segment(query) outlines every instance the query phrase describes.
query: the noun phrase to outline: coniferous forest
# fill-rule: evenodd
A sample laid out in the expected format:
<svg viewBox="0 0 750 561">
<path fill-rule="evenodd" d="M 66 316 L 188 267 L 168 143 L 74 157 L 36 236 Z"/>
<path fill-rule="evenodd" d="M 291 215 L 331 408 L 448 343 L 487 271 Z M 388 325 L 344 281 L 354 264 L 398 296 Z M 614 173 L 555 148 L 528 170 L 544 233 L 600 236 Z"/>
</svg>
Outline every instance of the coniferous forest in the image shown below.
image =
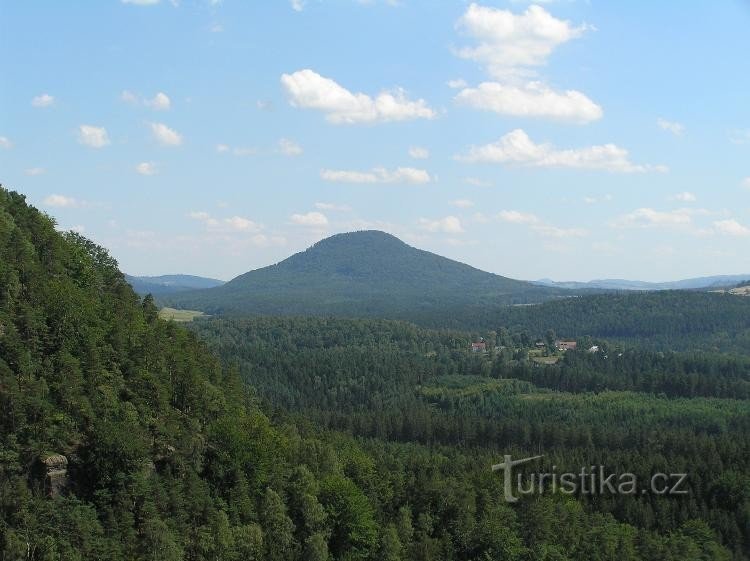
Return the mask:
<svg viewBox="0 0 750 561">
<path fill-rule="evenodd" d="M 52 219 L 28 205 L 22 195 L 0 189 L 0 542 L 3 560 L 357 560 L 679 561 L 750 560 L 750 359 L 743 349 L 743 318 L 728 313 L 716 321 L 716 339 L 700 346 L 696 329 L 680 345 L 674 320 L 648 324 L 624 313 L 626 297 L 612 300 L 622 327 L 613 318 L 586 325 L 588 314 L 541 314 L 546 306 L 568 306 L 568 300 L 520 310 L 469 326 L 419 326 L 407 321 L 313 317 L 218 317 L 196 320 L 186 326 L 160 319 L 153 297 L 136 295 L 108 252 L 80 235 L 58 232 Z M 533 494 L 511 505 L 503 499 L 503 477 L 489 468 L 506 454 L 544 457 L 526 470 L 599 464 L 647 478 L 654 471 L 687 472 L 686 494 L 677 496 Z M 576 337 L 579 349 L 562 352 L 556 349 L 557 337 Z M 590 305 L 605 310 L 608 295 L 597 295 Z M 712 301 L 698 310 L 711 325 Z M 657 301 L 667 310 L 680 292 Z M 482 352 L 470 352 L 472 341 L 486 344 Z M 651 333 L 636 333 L 631 325 L 646 325 Z"/>
</svg>

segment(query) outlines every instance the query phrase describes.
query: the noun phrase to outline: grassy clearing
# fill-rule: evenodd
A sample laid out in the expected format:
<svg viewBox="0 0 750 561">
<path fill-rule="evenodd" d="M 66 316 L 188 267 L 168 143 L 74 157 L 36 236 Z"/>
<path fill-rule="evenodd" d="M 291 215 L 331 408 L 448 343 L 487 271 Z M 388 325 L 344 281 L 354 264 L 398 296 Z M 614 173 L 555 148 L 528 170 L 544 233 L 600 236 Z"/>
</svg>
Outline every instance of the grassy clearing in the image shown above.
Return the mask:
<svg viewBox="0 0 750 561">
<path fill-rule="evenodd" d="M 187 322 L 191 321 L 197 317 L 202 317 L 206 315 L 203 312 L 194 310 L 186 310 L 164 307 L 159 312 L 159 317 L 168 321 L 183 322 Z"/>
</svg>

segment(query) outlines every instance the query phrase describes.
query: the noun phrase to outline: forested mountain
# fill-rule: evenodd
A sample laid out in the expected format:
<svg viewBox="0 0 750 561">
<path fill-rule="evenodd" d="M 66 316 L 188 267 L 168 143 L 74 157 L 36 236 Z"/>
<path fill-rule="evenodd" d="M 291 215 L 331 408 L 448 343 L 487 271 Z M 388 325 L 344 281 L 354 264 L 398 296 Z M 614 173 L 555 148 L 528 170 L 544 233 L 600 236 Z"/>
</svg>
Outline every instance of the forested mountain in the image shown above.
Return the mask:
<svg viewBox="0 0 750 561">
<path fill-rule="evenodd" d="M 496 329 L 501 327 L 528 332 L 531 336 L 542 337 L 550 330 L 563 337 L 595 337 L 623 342 L 655 350 L 699 350 L 750 353 L 750 299 L 739 295 L 724 293 L 684 291 L 663 291 L 659 292 L 625 292 L 557 300 L 536 306 L 509 307 L 488 311 L 477 310 L 475 317 L 478 325 L 490 326 Z"/>
<path fill-rule="evenodd" d="M 145 276 L 139 276 L 125 275 L 126 281 L 132 286 L 134 291 L 142 296 L 149 294 L 157 296 L 190 290 L 211 288 L 223 285 L 224 281 L 196 276 L 190 275 L 179 274 L 175 275 Z"/>
<path fill-rule="evenodd" d="M 171 295 L 161 299 L 168 306 L 199 310 L 212 314 L 299 315 L 331 315 L 355 317 L 382 317 L 404 319 L 442 316 L 446 307 L 477 306 L 493 306 L 537 302 L 570 293 L 562 289 L 547 288 L 481 271 L 469 266 L 410 246 L 391 235 L 378 231 L 360 231 L 332 236 L 277 264 L 243 274 L 220 287 Z"/>
<path fill-rule="evenodd" d="M 5 560 L 376 561 L 579 560 L 600 561 L 747 560 L 748 402 L 710 397 L 688 399 L 605 392 L 597 395 L 573 388 L 567 394 L 536 388 L 529 381 L 497 379 L 492 361 L 466 353 L 469 334 L 425 331 L 405 324 L 282 319 L 235 320 L 242 323 L 195 322 L 205 339 L 223 355 L 224 366 L 185 328 L 159 319 L 151 298 L 139 299 L 105 250 L 75 233 L 58 233 L 52 220 L 27 205 L 23 196 L 0 189 L 0 556 Z M 601 460 L 638 470 L 695 467 L 688 500 L 623 497 L 590 501 L 560 494 L 536 495 L 511 506 L 502 499 L 502 479 L 488 469 L 502 451 L 520 456 L 538 450 L 566 466 Z M 742 390 L 743 363 L 718 365 L 715 370 L 729 382 L 719 388 L 706 382 L 673 389 L 711 396 Z M 678 380 L 695 367 L 676 362 L 670 367 Z M 259 393 L 241 383 L 239 374 L 259 382 Z M 304 400 L 299 408 L 285 407 L 284 396 Z M 508 344 L 524 337 L 506 334 Z M 277 378 L 277 396 L 268 390 Z"/>
</svg>

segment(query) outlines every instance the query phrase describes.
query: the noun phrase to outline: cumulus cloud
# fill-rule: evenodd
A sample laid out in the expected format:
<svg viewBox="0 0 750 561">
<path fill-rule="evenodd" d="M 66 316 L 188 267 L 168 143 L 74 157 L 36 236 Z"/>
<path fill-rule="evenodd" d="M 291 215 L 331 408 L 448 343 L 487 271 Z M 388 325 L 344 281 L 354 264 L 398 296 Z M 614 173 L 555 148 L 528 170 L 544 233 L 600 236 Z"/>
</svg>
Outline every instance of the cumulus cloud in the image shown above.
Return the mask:
<svg viewBox="0 0 750 561">
<path fill-rule="evenodd" d="M 716 221 L 713 223 L 715 228 L 719 233 L 730 236 L 743 237 L 750 236 L 750 228 L 741 224 L 733 219 L 725 219 L 727 220 Z"/>
<path fill-rule="evenodd" d="M 158 92 L 152 99 L 145 99 L 143 103 L 148 107 L 155 110 L 169 110 L 171 107 L 171 100 L 166 94 L 162 92 Z"/>
<path fill-rule="evenodd" d="M 515 14 L 511 11 L 482 6 L 472 3 L 456 24 L 458 29 L 475 40 L 477 45 L 460 48 L 456 52 L 459 57 L 475 61 L 483 65 L 489 73 L 497 78 L 504 78 L 510 75 L 527 73 L 524 69 L 544 65 L 555 48 L 571 40 L 582 36 L 589 27 L 585 25 L 575 26 L 568 21 L 557 19 L 543 8 L 535 5 L 528 7 L 522 14 Z"/>
<path fill-rule="evenodd" d="M 31 102 L 32 106 L 37 107 L 48 107 L 53 105 L 55 101 L 54 96 L 44 93 L 34 97 Z"/>
<path fill-rule="evenodd" d="M 536 215 L 515 210 L 504 210 L 497 213 L 497 218 L 504 222 L 519 225 L 524 225 L 529 227 L 535 232 L 544 237 L 553 238 L 557 238 L 584 237 L 588 235 L 588 231 L 581 228 L 562 228 L 552 225 L 546 223 Z"/>
<path fill-rule="evenodd" d="M 459 89 L 464 88 L 468 86 L 468 83 L 463 79 L 454 79 L 450 80 L 446 83 L 449 88 L 454 89 Z"/>
<path fill-rule="evenodd" d="M 684 125 L 678 122 L 670 121 L 663 118 L 658 118 L 656 123 L 659 128 L 663 130 L 667 131 L 677 136 L 683 135 L 685 129 Z"/>
<path fill-rule="evenodd" d="M 446 216 L 446 217 L 434 220 L 423 218 L 418 219 L 420 227 L 430 232 L 435 232 L 453 234 L 463 233 L 464 231 L 459 218 L 452 216 Z"/>
<path fill-rule="evenodd" d="M 578 123 L 586 123 L 600 119 L 603 114 L 602 108 L 581 92 L 573 90 L 557 92 L 540 82 L 534 81 L 521 86 L 494 82 L 485 82 L 474 88 L 466 88 L 459 92 L 455 98 L 457 103 L 478 109 L 491 111 L 501 114 L 522 117 L 538 117 Z"/>
<path fill-rule="evenodd" d="M 305 69 L 289 74 L 282 74 L 281 82 L 289 97 L 291 105 L 298 108 L 319 110 L 326 114 L 326 118 L 330 123 L 341 124 L 372 123 L 410 120 L 422 118 L 431 119 L 437 115 L 423 99 L 409 100 L 403 90 L 384 91 L 373 97 L 363 93 L 353 93 L 331 79 L 324 77 L 310 69 Z"/>
<path fill-rule="evenodd" d="M 52 194 L 44 198 L 43 203 L 45 206 L 59 208 L 78 208 L 84 205 L 83 203 L 72 197 L 58 194 Z"/>
<path fill-rule="evenodd" d="M 135 169 L 138 173 L 142 175 L 149 176 L 155 175 L 158 171 L 156 164 L 153 162 L 141 162 L 136 165 Z"/>
<path fill-rule="evenodd" d="M 651 171 L 667 171 L 666 167 L 635 164 L 630 161 L 628 151 L 613 144 L 598 145 L 574 149 L 558 149 L 549 143 L 537 144 L 521 129 L 515 129 L 502 137 L 496 142 L 480 146 L 471 146 L 466 154 L 457 156 L 458 160 L 471 163 L 478 162 L 496 163 L 514 165 L 525 167 L 590 169 L 621 173 L 641 173 Z"/>
<path fill-rule="evenodd" d="M 10 140 L 10 139 L 4 136 L 0 136 L 0 148 L 5 149 L 9 149 L 13 147 L 13 143 Z"/>
<path fill-rule="evenodd" d="M 110 144 L 110 142 L 107 131 L 104 127 L 99 127 L 91 125 L 80 125 L 78 128 L 78 141 L 80 143 L 93 148 L 101 148 Z"/>
<path fill-rule="evenodd" d="M 301 146 L 295 142 L 291 140 L 286 138 L 281 138 L 278 143 L 279 147 L 279 151 L 283 154 L 289 156 L 297 156 L 302 154 L 303 150 Z"/>
<path fill-rule="evenodd" d="M 312 211 L 304 214 L 295 214 L 291 215 L 290 219 L 292 223 L 303 226 L 318 227 L 328 226 L 328 219 L 322 212 Z"/>
<path fill-rule="evenodd" d="M 459 208 L 469 208 L 474 206 L 474 202 L 470 200 L 466 199 L 459 199 L 451 201 L 451 205 L 455 206 Z"/>
<path fill-rule="evenodd" d="M 154 139 L 160 144 L 166 146 L 178 146 L 182 144 L 183 140 L 182 136 L 175 130 L 162 123 L 149 123 Z"/>
<path fill-rule="evenodd" d="M 37 176 L 46 173 L 46 169 L 41 167 L 34 167 L 32 168 L 28 168 L 24 170 L 25 175 L 30 176 Z"/>
<path fill-rule="evenodd" d="M 425 170 L 408 167 L 399 167 L 392 171 L 382 168 L 375 168 L 370 171 L 335 170 L 327 169 L 323 169 L 320 174 L 322 179 L 333 182 L 354 183 L 400 183 L 423 184 L 431 182 L 430 174 Z"/>
<path fill-rule="evenodd" d="M 408 152 L 410 157 L 416 159 L 428 159 L 430 155 L 429 149 L 423 147 L 415 146 L 410 147 Z"/>
</svg>

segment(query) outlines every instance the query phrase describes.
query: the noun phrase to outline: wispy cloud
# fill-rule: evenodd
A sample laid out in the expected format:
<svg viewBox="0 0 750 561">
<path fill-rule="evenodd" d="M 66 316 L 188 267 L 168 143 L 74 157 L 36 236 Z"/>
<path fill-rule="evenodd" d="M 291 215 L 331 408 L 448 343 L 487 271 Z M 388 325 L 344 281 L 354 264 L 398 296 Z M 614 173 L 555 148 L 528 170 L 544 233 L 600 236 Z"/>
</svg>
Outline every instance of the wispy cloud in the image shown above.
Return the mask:
<svg viewBox="0 0 750 561">
<path fill-rule="evenodd" d="M 719 233 L 730 236 L 739 237 L 745 237 L 750 236 L 750 227 L 741 224 L 737 221 L 733 219 L 727 219 L 725 220 L 715 221 L 713 224 L 715 228 Z"/>
<path fill-rule="evenodd" d="M 0 136 L 0 148 L 5 149 L 9 149 L 13 147 L 13 144 L 10 139 L 4 136 Z"/>
<path fill-rule="evenodd" d="M 59 194 L 51 194 L 43 199 L 43 204 L 48 207 L 61 208 L 79 208 L 87 205 L 86 203 L 75 198 Z"/>
<path fill-rule="evenodd" d="M 291 222 L 296 225 L 312 227 L 323 227 L 328 225 L 328 219 L 322 212 L 312 211 L 302 214 L 292 214 L 290 218 Z"/>
<path fill-rule="evenodd" d="M 420 218 L 418 223 L 421 228 L 430 232 L 454 234 L 458 234 L 464 232 L 460 219 L 454 216 L 447 216 L 439 219 L 432 219 Z"/>
<path fill-rule="evenodd" d="M 504 210 L 497 213 L 497 218 L 502 221 L 507 223 L 527 226 L 533 231 L 544 237 L 551 238 L 559 238 L 584 237 L 588 235 L 588 231 L 582 228 L 562 228 L 547 223 L 533 213 L 527 213 L 515 210 Z"/>
<path fill-rule="evenodd" d="M 407 167 L 399 167 L 392 171 L 382 168 L 374 168 L 369 171 L 335 170 L 329 169 L 323 169 L 320 174 L 322 179 L 333 182 L 354 183 L 402 183 L 423 184 L 431 182 L 431 177 L 426 170 Z"/>
<path fill-rule="evenodd" d="M 33 168 L 28 168 L 24 170 L 25 175 L 30 176 L 37 176 L 42 175 L 46 173 L 46 169 L 41 167 L 31 167 Z"/>
<path fill-rule="evenodd" d="M 667 131 L 677 136 L 681 136 L 685 131 L 685 126 L 679 122 L 671 121 L 667 120 L 663 118 L 658 118 L 656 122 L 658 127 L 663 130 Z"/>
<path fill-rule="evenodd" d="M 303 149 L 299 144 L 292 140 L 285 138 L 281 138 L 278 143 L 279 151 L 283 154 L 287 156 L 298 156 L 303 153 Z"/>
<path fill-rule="evenodd" d="M 32 106 L 40 108 L 48 107 L 52 106 L 55 102 L 55 98 L 51 94 L 44 93 L 34 97 L 31 102 Z"/>
<path fill-rule="evenodd" d="M 350 206 L 342 204 L 331 203 L 325 202 L 314 202 L 314 207 L 319 210 L 332 211 L 344 212 L 348 212 L 352 210 Z"/>
<path fill-rule="evenodd" d="M 158 170 L 157 165 L 153 162 L 140 162 L 135 167 L 136 172 L 142 175 L 151 176 L 157 174 Z"/>
</svg>

